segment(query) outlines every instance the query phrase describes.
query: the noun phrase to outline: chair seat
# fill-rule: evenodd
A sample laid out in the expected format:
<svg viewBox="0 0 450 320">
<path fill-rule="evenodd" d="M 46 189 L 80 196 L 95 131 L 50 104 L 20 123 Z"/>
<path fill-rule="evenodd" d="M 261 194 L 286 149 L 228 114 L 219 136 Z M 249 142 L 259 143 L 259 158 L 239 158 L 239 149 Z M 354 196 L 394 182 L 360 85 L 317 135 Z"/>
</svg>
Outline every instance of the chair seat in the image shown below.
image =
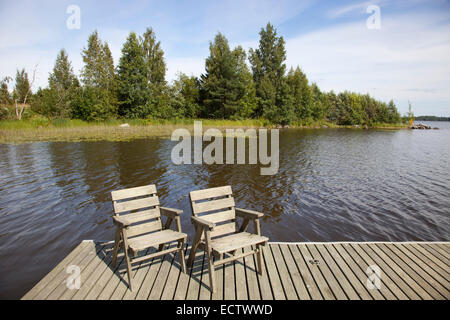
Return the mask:
<svg viewBox="0 0 450 320">
<path fill-rule="evenodd" d="M 179 240 L 186 239 L 187 235 L 184 233 L 178 232 L 168 229 L 160 231 L 154 233 L 140 236 L 134 238 L 128 239 L 129 247 L 134 251 L 139 251 L 147 248 L 161 244 Z"/>
<path fill-rule="evenodd" d="M 270 240 L 266 237 L 253 234 L 245 232 L 239 232 L 241 233 L 234 234 L 220 238 L 212 240 L 211 245 L 212 250 L 220 254 L 236 250 L 242 248 L 267 242 Z"/>
</svg>

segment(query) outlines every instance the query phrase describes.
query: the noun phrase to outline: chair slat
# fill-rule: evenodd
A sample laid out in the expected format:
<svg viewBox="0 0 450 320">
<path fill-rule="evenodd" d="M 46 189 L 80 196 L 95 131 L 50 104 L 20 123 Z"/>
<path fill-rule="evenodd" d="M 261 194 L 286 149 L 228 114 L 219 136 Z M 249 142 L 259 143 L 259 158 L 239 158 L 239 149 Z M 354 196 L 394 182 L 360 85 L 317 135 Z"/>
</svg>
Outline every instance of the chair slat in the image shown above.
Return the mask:
<svg viewBox="0 0 450 320">
<path fill-rule="evenodd" d="M 202 215 L 201 218 L 210 222 L 216 223 L 223 222 L 229 220 L 235 219 L 235 217 L 236 217 L 234 208 L 230 210 L 223 211 L 207 214 Z"/>
<path fill-rule="evenodd" d="M 196 215 L 200 213 L 205 212 L 216 210 L 225 209 L 225 208 L 234 207 L 235 205 L 234 199 L 232 197 L 228 198 L 227 198 L 215 200 L 199 203 L 192 203 L 192 205 L 193 213 Z"/>
<path fill-rule="evenodd" d="M 147 195 L 151 195 L 156 194 L 156 186 L 154 185 L 149 185 L 145 186 L 137 187 L 125 189 L 113 191 L 111 192 L 112 200 L 115 201 L 121 200 L 129 198 L 142 196 Z"/>
<path fill-rule="evenodd" d="M 119 213 L 134 210 L 146 208 L 159 205 L 159 200 L 158 196 L 151 196 L 153 197 L 149 197 L 140 199 L 132 200 L 121 202 L 120 203 L 114 201 L 114 208 L 116 213 Z"/>
<path fill-rule="evenodd" d="M 190 193 L 190 197 L 191 201 L 195 201 L 207 199 L 217 197 L 232 195 L 232 191 L 231 186 L 222 186 L 224 187 L 219 187 L 202 190 L 191 191 Z"/>
<path fill-rule="evenodd" d="M 162 227 L 160 219 L 147 223 L 145 223 L 129 227 L 127 231 L 127 237 L 131 237 L 155 231 L 159 231 L 162 230 Z"/>
<path fill-rule="evenodd" d="M 233 222 L 231 222 L 226 224 L 220 225 L 215 227 L 213 231 L 212 230 L 210 235 L 211 237 L 212 238 L 220 236 L 231 233 L 235 233 L 236 231 L 236 224 Z"/>
<path fill-rule="evenodd" d="M 125 214 L 118 215 L 124 218 L 131 223 L 135 223 L 144 221 L 160 217 L 160 212 L 159 208 L 152 208 L 154 209 L 144 210 L 137 212 Z"/>
</svg>

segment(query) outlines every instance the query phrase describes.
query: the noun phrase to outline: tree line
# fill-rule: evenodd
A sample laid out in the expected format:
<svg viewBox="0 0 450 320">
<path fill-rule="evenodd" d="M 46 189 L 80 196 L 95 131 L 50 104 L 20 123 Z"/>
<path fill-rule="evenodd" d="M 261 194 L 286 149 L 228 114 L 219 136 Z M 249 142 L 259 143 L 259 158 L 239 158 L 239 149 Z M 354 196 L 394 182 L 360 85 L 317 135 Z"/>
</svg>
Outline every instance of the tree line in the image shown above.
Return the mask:
<svg viewBox="0 0 450 320">
<path fill-rule="evenodd" d="M 314 83 L 309 82 L 304 72 L 298 67 L 287 70 L 285 40 L 269 22 L 260 32 L 259 46 L 246 52 L 241 46 L 230 48 L 227 38 L 219 32 L 209 44 L 209 55 L 205 61 L 205 72 L 199 77 L 179 73 L 171 84 L 166 81 L 166 65 L 162 48 L 153 30 L 149 28 L 141 35 L 131 32 L 123 45 L 120 59 L 116 68 L 107 42 L 102 41 L 96 31 L 89 36 L 86 47 L 82 51 L 83 67 L 78 78 L 75 74 L 66 51 L 62 49 L 58 54 L 52 71 L 49 75 L 47 88 L 40 88 L 27 99 L 32 111 L 50 118 L 75 118 L 89 121 L 116 118 L 172 118 L 265 119 L 274 124 L 288 125 L 293 124 L 306 125 L 323 120 L 342 125 L 370 125 L 374 123 L 396 123 L 402 120 L 393 101 L 386 103 L 375 99 L 368 95 L 345 91 L 341 93 L 324 92 Z M 27 73 L 23 70 L 17 70 L 14 88 L 10 94 L 7 84 L 12 78 L 6 77 L 0 82 L 0 105 L 9 105 L 16 101 L 23 101 L 30 84 Z M 7 117 L 4 106 L 0 117 Z"/>
</svg>

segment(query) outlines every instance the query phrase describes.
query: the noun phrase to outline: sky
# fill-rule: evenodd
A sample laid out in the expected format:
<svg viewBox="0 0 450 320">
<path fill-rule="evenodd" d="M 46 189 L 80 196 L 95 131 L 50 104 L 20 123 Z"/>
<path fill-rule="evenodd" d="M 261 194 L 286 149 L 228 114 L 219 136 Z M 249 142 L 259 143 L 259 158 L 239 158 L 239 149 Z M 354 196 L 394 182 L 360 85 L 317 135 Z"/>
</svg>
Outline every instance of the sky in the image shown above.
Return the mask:
<svg viewBox="0 0 450 320">
<path fill-rule="evenodd" d="M 275 1 L 257 0 L 215 0 L 101 1 L 46 1 L 0 0 L 0 78 L 7 76 L 15 77 L 16 69 L 25 68 L 30 77 L 37 63 L 36 80 L 32 90 L 46 86 L 58 52 L 63 47 L 68 53 L 77 76 L 82 68 L 81 50 L 86 46 L 89 34 L 97 30 L 101 39 L 109 44 L 116 66 L 120 58 L 122 46 L 130 31 L 142 34 L 148 27 L 152 27 L 165 53 L 168 81 L 175 79 L 178 72 L 199 76 L 204 72 L 204 62 L 209 53 L 209 43 L 219 31 L 228 38 L 231 48 L 240 45 L 246 50 L 258 47 L 260 29 L 270 22 L 286 42 L 287 57 L 286 64 L 288 68 L 300 66 L 311 82 L 316 82 L 322 90 L 340 92 L 346 90 L 369 94 L 386 102 L 393 98 L 401 114 L 407 113 L 409 100 L 416 115 L 450 116 L 450 2 L 441 0 L 384 0 L 362 1 L 279 0 Z M 73 11 L 67 10 L 74 5 L 79 9 L 79 28 L 73 28 Z"/>
</svg>

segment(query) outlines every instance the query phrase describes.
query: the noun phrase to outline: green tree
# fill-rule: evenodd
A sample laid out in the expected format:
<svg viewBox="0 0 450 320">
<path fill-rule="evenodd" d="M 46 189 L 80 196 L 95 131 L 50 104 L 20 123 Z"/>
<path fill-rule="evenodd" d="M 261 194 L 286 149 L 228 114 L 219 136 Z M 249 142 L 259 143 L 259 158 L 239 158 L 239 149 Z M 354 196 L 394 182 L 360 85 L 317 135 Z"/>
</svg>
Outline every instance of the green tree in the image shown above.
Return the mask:
<svg viewBox="0 0 450 320">
<path fill-rule="evenodd" d="M 104 107 L 104 111 L 98 110 L 92 110 L 95 114 L 94 118 L 107 118 L 114 117 L 117 112 L 117 78 L 114 67 L 113 59 L 108 44 L 100 40 L 97 31 L 95 31 L 88 37 L 88 46 L 82 50 L 82 55 L 84 66 L 81 72 L 81 79 L 85 88 L 95 88 L 95 90 L 89 90 L 90 93 L 96 92 L 98 101 L 94 105 Z M 75 109 L 74 114 L 80 114 Z M 85 94 L 81 94 L 81 96 L 85 96 Z M 77 108 L 76 104 L 74 107 Z"/>
<path fill-rule="evenodd" d="M 254 80 L 256 88 L 256 94 L 259 99 L 259 104 L 256 112 L 258 116 L 271 114 L 274 108 L 278 108 L 282 102 L 286 100 L 282 93 L 286 94 L 287 90 L 285 90 L 284 86 L 286 67 L 285 63 L 286 57 L 285 43 L 282 36 L 277 36 L 276 30 L 269 22 L 265 29 L 261 29 L 260 36 L 259 46 L 256 50 L 250 49 L 249 58 L 252 68 Z"/>
<path fill-rule="evenodd" d="M 287 81 L 290 88 L 293 96 L 293 100 L 296 118 L 303 121 L 308 120 L 313 117 L 312 108 L 312 90 L 308 84 L 308 80 L 306 76 L 298 66 L 295 70 L 291 68 L 287 76 Z"/>
<path fill-rule="evenodd" d="M 238 90 L 238 103 L 237 108 L 234 113 L 231 117 L 234 119 L 242 119 L 251 118 L 256 110 L 258 101 L 256 95 L 256 90 L 253 79 L 253 76 L 246 63 L 247 56 L 246 53 L 241 46 L 237 46 L 232 52 L 236 60 L 236 79 L 239 83 Z"/>
<path fill-rule="evenodd" d="M 199 88 L 200 84 L 197 78 L 193 76 L 190 77 L 183 73 L 179 73 L 176 80 L 175 79 L 171 88 L 171 105 L 174 111 L 176 116 L 183 117 L 192 118 L 201 117 L 201 109 L 199 105 Z"/>
<path fill-rule="evenodd" d="M 75 88 L 79 87 L 79 82 L 73 71 L 71 63 L 65 50 L 61 49 L 56 59 L 52 73 L 50 73 L 48 81 L 49 83 L 49 89 L 45 89 L 40 92 L 39 97 L 43 99 L 38 99 L 37 106 L 37 111 L 49 116 L 69 117 L 71 114 L 71 100 L 73 96 Z"/>
<path fill-rule="evenodd" d="M 3 105 L 8 105 L 12 103 L 11 96 L 11 95 L 8 89 L 8 84 L 12 79 L 9 77 L 4 77 L 0 82 L 0 104 Z"/>
<path fill-rule="evenodd" d="M 16 73 L 15 81 L 15 85 L 13 93 L 13 98 L 14 100 L 18 100 L 19 102 L 23 102 L 30 88 L 30 83 L 29 81 L 27 72 L 23 68 L 21 71 L 17 70 Z"/>
<path fill-rule="evenodd" d="M 210 54 L 205 63 L 206 73 L 201 76 L 202 89 L 203 93 L 203 103 L 205 107 L 205 115 L 216 118 L 229 118 L 237 112 L 239 106 L 240 90 L 241 83 L 239 83 L 237 65 L 237 53 L 235 54 L 231 51 L 225 36 L 219 33 L 215 37 L 214 41 L 210 43 Z"/>
<path fill-rule="evenodd" d="M 128 117 L 146 117 L 151 112 L 145 107 L 149 96 L 148 86 L 147 88 L 148 81 L 146 69 L 146 63 L 144 57 L 143 50 L 135 33 L 131 32 L 123 46 L 121 56 L 118 67 L 118 85 L 119 107 L 119 114 Z"/>
</svg>

